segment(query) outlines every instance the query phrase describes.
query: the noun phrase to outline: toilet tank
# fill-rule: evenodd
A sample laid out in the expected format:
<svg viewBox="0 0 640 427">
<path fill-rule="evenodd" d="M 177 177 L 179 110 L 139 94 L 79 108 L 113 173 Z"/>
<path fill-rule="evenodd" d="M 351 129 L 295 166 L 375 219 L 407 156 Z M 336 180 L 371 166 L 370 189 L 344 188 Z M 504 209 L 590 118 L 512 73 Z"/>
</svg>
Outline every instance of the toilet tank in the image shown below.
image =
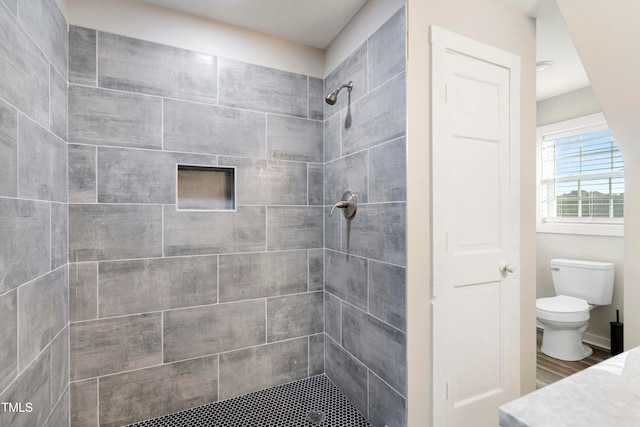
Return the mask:
<svg viewBox="0 0 640 427">
<path fill-rule="evenodd" d="M 609 305 L 612 301 L 614 278 L 614 264 L 609 262 L 601 262 L 580 260 L 562 259 L 552 259 L 550 263 L 553 283 L 557 295 L 565 295 L 583 299 L 587 301 L 587 303 L 597 305 Z"/>
</svg>

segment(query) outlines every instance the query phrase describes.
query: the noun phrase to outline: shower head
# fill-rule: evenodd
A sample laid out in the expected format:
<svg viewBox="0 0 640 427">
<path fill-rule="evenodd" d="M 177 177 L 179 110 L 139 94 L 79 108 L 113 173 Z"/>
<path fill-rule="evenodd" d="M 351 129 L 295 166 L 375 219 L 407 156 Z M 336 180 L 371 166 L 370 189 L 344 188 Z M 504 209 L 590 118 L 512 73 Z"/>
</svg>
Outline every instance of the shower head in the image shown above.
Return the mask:
<svg viewBox="0 0 640 427">
<path fill-rule="evenodd" d="M 350 93 L 353 87 L 353 83 L 354 82 L 350 81 L 346 84 L 342 84 L 340 85 L 329 94 L 326 96 L 325 100 L 329 105 L 333 105 L 335 104 L 337 100 L 337 96 L 340 91 L 341 90 L 346 87 Z"/>
</svg>

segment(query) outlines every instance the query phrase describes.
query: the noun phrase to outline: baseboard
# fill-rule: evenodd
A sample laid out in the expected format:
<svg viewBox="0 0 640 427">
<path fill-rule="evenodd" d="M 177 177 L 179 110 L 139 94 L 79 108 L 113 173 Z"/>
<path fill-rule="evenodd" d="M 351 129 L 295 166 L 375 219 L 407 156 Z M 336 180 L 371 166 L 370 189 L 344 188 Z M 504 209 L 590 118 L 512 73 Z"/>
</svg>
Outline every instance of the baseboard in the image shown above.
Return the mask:
<svg viewBox="0 0 640 427">
<path fill-rule="evenodd" d="M 604 350 L 611 351 L 611 339 L 586 332 L 584 336 L 583 341 L 587 344 L 597 347 Z M 538 330 L 544 330 L 544 327 L 538 323 L 536 326 Z"/>
<path fill-rule="evenodd" d="M 587 344 L 598 347 L 605 350 L 610 351 L 611 349 L 611 339 L 586 332 L 583 341 Z"/>
</svg>

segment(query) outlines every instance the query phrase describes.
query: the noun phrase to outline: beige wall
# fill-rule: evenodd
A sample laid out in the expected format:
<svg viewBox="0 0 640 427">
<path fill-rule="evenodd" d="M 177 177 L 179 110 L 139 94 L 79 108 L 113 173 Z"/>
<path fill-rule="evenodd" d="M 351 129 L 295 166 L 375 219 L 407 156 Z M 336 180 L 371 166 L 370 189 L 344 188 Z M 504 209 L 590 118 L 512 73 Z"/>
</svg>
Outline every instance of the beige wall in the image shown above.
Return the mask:
<svg viewBox="0 0 640 427">
<path fill-rule="evenodd" d="M 324 77 L 332 71 L 349 55 L 365 41 L 383 24 L 408 1 L 405 0 L 368 0 L 365 4 L 329 45 L 325 50 L 325 54 Z"/>
<path fill-rule="evenodd" d="M 430 228 L 430 101 L 429 25 L 436 25 L 459 34 L 513 53 L 520 56 L 522 69 L 520 119 L 521 133 L 521 257 L 519 265 L 521 276 L 521 392 L 526 393 L 535 390 L 535 299 L 536 295 L 535 232 L 535 131 L 536 124 L 535 77 L 535 20 L 510 10 L 491 0 L 409 0 L 407 89 L 408 139 L 408 271 L 408 380 L 408 426 L 413 427 L 429 426 L 431 414 L 429 389 L 431 380 L 430 339 Z"/>
<path fill-rule="evenodd" d="M 603 112 L 624 156 L 625 164 L 624 287 L 625 327 L 625 349 L 640 345 L 640 267 L 640 182 L 640 145 L 637 138 L 640 133 L 640 122 L 637 115 L 640 110 L 640 98 L 636 95 L 637 79 L 640 74 L 640 58 L 637 54 L 637 45 L 633 41 L 640 39 L 640 27 L 637 22 L 637 17 L 640 13 L 640 2 L 626 1 L 604 2 L 600 0 L 556 0 Z M 592 31 L 596 28 L 607 28 L 607 31 Z"/>
<path fill-rule="evenodd" d="M 619 309 L 622 317 L 624 300 L 624 238 L 620 237 L 597 236 L 549 233 L 537 233 L 537 297 L 546 297 L 555 295 L 550 275 L 549 262 L 552 258 L 564 258 L 614 262 L 616 264 L 613 303 L 609 306 L 600 308 L 591 312 L 590 324 L 585 336 L 585 340 L 590 343 L 609 348 L 610 344 L 610 327 L 609 322 L 615 320 L 615 310 Z M 600 106 L 591 87 L 589 86 L 568 93 L 537 102 L 537 125 L 541 126 L 601 112 Z"/>
<path fill-rule="evenodd" d="M 585 335 L 585 340 L 590 343 L 609 348 L 610 342 L 610 322 L 615 320 L 616 308 L 623 314 L 624 292 L 624 239 L 620 237 L 596 236 L 549 233 L 537 233 L 537 297 L 555 296 L 550 274 L 549 263 L 552 258 L 564 258 L 611 262 L 616 263 L 613 302 L 609 306 L 597 308 L 591 312 L 590 324 Z"/>
<path fill-rule="evenodd" d="M 69 25 L 76 25 L 192 50 L 283 70 L 323 78 L 324 54 L 321 49 L 305 46 L 267 35 L 218 22 L 132 0 L 67 0 L 68 19 Z"/>
<path fill-rule="evenodd" d="M 591 86 L 587 86 L 570 92 L 537 102 L 537 126 L 541 126 L 568 120 L 602 112 Z"/>
</svg>

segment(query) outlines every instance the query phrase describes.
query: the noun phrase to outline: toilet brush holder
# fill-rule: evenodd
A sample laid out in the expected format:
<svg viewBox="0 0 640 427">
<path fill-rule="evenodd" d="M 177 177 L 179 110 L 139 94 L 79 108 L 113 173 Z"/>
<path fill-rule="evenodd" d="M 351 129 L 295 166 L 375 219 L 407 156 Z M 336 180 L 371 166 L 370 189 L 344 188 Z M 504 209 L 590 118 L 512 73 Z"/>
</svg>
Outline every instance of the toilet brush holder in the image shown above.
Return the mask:
<svg viewBox="0 0 640 427">
<path fill-rule="evenodd" d="M 619 310 L 616 310 L 616 322 L 610 322 L 611 328 L 611 355 L 616 355 L 623 352 L 623 324 L 619 320 Z"/>
</svg>

